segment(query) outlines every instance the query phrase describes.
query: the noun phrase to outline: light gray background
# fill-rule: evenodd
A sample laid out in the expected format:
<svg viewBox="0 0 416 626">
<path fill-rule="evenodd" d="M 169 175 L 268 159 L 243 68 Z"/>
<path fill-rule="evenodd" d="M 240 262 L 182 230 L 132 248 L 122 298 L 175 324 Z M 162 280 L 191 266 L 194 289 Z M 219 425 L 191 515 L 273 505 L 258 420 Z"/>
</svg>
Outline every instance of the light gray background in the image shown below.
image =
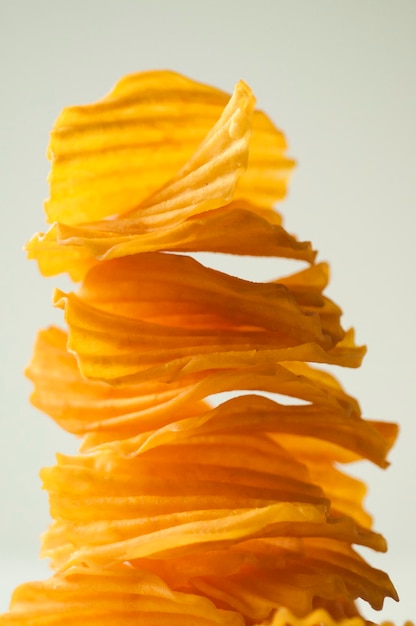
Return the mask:
<svg viewBox="0 0 416 626">
<path fill-rule="evenodd" d="M 402 435 L 391 458 L 393 465 L 386 473 L 365 465 L 355 470 L 370 481 L 369 507 L 390 544 L 389 555 L 370 555 L 373 564 L 389 571 L 403 599 L 399 606 L 387 600 L 383 617 L 401 622 L 406 616 L 415 618 L 414 575 L 416 544 L 414 352 L 416 319 L 414 234 L 415 230 L 415 120 L 416 2 L 399 0 L 256 0 L 165 1 L 45 0 L 0 0 L 1 128 L 1 311 L 0 420 L 1 474 L 0 556 L 1 560 L 0 609 L 6 608 L 10 591 L 16 582 L 46 575 L 46 565 L 37 563 L 38 537 L 49 521 L 46 495 L 40 492 L 39 467 L 54 463 L 54 451 L 74 452 L 75 442 L 27 404 L 30 386 L 22 376 L 37 329 L 61 318 L 49 303 L 53 286 L 67 286 L 61 278 L 46 280 L 39 276 L 35 264 L 27 262 L 20 248 L 33 232 L 44 228 L 42 201 L 47 196 L 45 151 L 51 126 L 63 106 L 91 102 L 103 96 L 124 73 L 154 68 L 171 68 L 230 91 L 241 77 L 254 89 L 259 104 L 287 134 L 291 154 L 300 161 L 287 202 L 281 207 L 289 230 L 312 242 L 332 267 L 332 282 L 329 294 L 343 306 L 345 325 L 355 325 L 359 340 L 370 347 L 363 367 L 357 371 L 338 371 L 342 381 L 360 400 L 366 417 L 400 421 Z M 264 273 L 270 278 L 276 271 L 270 260 Z"/>
</svg>

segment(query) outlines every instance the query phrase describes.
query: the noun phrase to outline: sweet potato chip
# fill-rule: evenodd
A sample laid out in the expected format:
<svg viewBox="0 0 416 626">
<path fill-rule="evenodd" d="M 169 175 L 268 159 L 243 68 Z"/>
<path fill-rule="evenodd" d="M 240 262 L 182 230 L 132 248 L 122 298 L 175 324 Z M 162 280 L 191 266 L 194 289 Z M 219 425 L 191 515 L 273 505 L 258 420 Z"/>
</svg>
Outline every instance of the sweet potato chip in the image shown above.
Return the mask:
<svg viewBox="0 0 416 626">
<path fill-rule="evenodd" d="M 383 468 L 398 431 L 396 425 L 365 418 L 356 399 L 347 393 L 329 370 L 332 366 L 358 367 L 366 351 L 341 324 L 341 309 L 324 294 L 330 274 L 326 263 L 316 263 L 313 247 L 287 232 L 273 204 L 284 197 L 293 161 L 287 157 L 284 136 L 256 106 L 251 89 L 241 80 L 231 95 L 165 70 L 127 76 L 100 103 L 63 110 L 52 131 L 49 151 L 52 167 L 46 213 L 50 229 L 33 237 L 26 248 L 46 276 L 66 272 L 80 284 L 76 292 L 55 291 L 54 304 L 63 311 L 67 330 L 51 327 L 39 333 L 27 374 L 34 384 L 32 403 L 82 441 L 78 455 L 58 455 L 55 465 L 40 471 L 54 521 L 42 537 L 42 555 L 50 559 L 55 574 L 44 582 L 23 584 L 15 591 L 9 612 L 0 617 L 1 625 L 30 626 L 145 624 L 149 626 L 366 626 L 356 603 L 360 597 L 379 610 L 386 597 L 398 598 L 388 575 L 367 563 L 353 548 L 360 545 L 383 553 L 387 545 L 365 508 L 366 485 L 345 473 L 345 464 L 365 458 Z M 205 267 L 188 254 L 203 251 L 293 259 L 303 263 L 295 273 L 269 281 L 252 282 Z"/>
</svg>

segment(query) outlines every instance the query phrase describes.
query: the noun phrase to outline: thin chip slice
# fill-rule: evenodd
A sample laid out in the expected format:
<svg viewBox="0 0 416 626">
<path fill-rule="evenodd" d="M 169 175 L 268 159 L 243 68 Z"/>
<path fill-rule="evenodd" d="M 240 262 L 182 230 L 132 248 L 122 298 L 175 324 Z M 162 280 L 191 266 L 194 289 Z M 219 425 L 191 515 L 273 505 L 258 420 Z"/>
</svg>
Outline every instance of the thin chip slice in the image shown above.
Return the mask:
<svg viewBox="0 0 416 626">
<path fill-rule="evenodd" d="M 129 624 L 145 623 L 154 626 L 181 626 L 185 624 L 192 626 L 244 626 L 244 620 L 235 612 L 216 608 L 212 602 L 198 595 L 173 591 L 157 576 L 147 571 L 134 569 L 127 566 L 119 566 L 111 570 L 92 571 L 82 567 L 73 568 L 64 576 L 56 575 L 42 582 L 27 583 L 17 588 L 13 595 L 9 613 L 0 616 L 2 625 L 73 626 L 81 624 L 115 626 L 120 623 Z"/>
</svg>

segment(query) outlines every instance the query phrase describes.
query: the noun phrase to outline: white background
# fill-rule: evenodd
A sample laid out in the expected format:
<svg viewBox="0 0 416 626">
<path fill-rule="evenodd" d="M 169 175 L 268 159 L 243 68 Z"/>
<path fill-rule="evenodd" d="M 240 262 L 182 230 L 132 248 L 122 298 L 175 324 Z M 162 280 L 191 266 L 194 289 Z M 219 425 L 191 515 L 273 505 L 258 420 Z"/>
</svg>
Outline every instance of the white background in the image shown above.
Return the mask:
<svg viewBox="0 0 416 626">
<path fill-rule="evenodd" d="M 230 91 L 241 77 L 253 88 L 259 104 L 287 134 L 291 153 L 299 162 L 288 199 L 282 207 L 288 230 L 313 241 L 322 258 L 331 261 L 332 281 L 329 293 L 344 309 L 345 326 L 355 325 L 359 342 L 368 344 L 369 352 L 361 370 L 338 372 L 347 389 L 359 398 L 366 417 L 400 421 L 402 435 L 391 457 L 392 466 L 386 473 L 365 465 L 356 470 L 370 482 L 369 510 L 375 514 L 376 526 L 389 539 L 389 555 L 371 555 L 372 563 L 390 572 L 403 600 L 399 605 L 387 600 L 382 616 L 400 623 L 407 617 L 416 617 L 414 594 L 416 544 L 414 351 L 416 347 L 415 249 L 416 51 L 416 2 L 412 0 L 256 0 L 212 0 L 204 3 L 193 0 L 88 0 L 65 2 L 58 0 L 0 0 L 1 243 L 0 486 L 1 490 L 0 529 L 0 610 L 5 610 L 14 583 L 45 575 L 47 565 L 38 563 L 38 537 L 49 521 L 46 496 L 40 490 L 39 467 L 54 463 L 54 451 L 74 452 L 76 444 L 46 417 L 28 406 L 29 384 L 22 376 L 37 329 L 61 318 L 49 303 L 53 286 L 66 284 L 61 278 L 42 280 L 34 263 L 27 262 L 21 247 L 33 232 L 44 229 L 42 202 L 47 195 L 45 151 L 51 126 L 63 106 L 92 102 L 104 95 L 123 74 L 153 68 L 170 68 Z M 273 262 L 268 260 L 268 278 L 274 275 Z"/>
</svg>

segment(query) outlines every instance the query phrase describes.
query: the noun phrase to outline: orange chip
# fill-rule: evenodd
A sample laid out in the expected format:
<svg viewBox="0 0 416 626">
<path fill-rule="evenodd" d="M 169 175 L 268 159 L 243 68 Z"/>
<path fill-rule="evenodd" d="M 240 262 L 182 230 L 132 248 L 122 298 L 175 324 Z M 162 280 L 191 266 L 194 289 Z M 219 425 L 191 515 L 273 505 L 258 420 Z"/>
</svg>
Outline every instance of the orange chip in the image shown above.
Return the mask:
<svg viewBox="0 0 416 626">
<path fill-rule="evenodd" d="M 141 623 L 152 626 L 366 626 L 356 601 L 360 598 L 380 610 L 385 598 L 398 596 L 387 574 L 370 566 L 354 549 L 355 544 L 383 552 L 387 545 L 365 508 L 366 485 L 345 473 L 341 465 L 364 458 L 387 468 L 387 456 L 397 434 L 397 425 L 365 418 L 355 400 L 325 367 L 358 367 L 366 351 L 341 324 L 341 309 L 324 294 L 330 274 L 326 263 L 316 263 L 313 247 L 287 232 L 273 204 L 284 197 L 293 163 L 286 155 L 285 138 L 256 106 L 251 89 L 241 80 L 231 95 L 165 70 L 126 76 L 100 103 L 63 110 L 53 129 L 49 149 L 52 166 L 46 213 L 50 229 L 33 237 L 26 248 L 45 276 L 66 272 L 81 284 L 76 292 L 55 291 L 54 304 L 63 311 L 67 330 L 51 327 L 39 333 L 27 374 L 34 385 L 32 402 L 65 429 L 81 438 L 80 452 L 73 456 L 58 455 L 56 464 L 41 471 L 53 522 L 42 538 L 42 554 L 50 559 L 55 574 L 44 582 L 23 584 L 15 591 L 9 612 L 0 618 L 5 626 L 76 624 L 116 626 Z M 267 282 L 252 282 L 211 269 L 188 256 L 200 251 L 294 259 L 303 263 L 295 273 Z"/>
</svg>

